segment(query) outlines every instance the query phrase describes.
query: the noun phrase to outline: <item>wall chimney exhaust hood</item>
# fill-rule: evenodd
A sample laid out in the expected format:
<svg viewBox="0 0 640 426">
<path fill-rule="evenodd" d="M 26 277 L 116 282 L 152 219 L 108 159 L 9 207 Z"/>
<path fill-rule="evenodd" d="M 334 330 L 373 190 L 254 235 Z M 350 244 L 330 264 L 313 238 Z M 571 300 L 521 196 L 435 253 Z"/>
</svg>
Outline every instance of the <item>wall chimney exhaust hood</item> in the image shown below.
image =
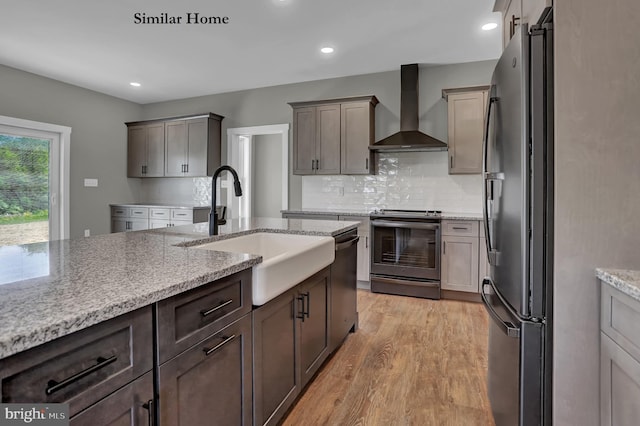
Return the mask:
<svg viewBox="0 0 640 426">
<path fill-rule="evenodd" d="M 369 146 L 370 150 L 376 152 L 447 151 L 447 144 L 418 130 L 419 118 L 418 87 L 418 64 L 401 65 L 401 98 L 400 121 L 400 131 Z"/>
</svg>

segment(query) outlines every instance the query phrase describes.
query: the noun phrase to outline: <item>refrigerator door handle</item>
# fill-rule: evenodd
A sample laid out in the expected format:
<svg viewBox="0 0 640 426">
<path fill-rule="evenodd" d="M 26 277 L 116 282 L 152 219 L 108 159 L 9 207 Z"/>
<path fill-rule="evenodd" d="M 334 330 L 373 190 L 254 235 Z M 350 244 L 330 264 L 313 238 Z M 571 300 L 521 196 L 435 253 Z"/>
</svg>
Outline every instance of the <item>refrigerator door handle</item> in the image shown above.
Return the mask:
<svg viewBox="0 0 640 426">
<path fill-rule="evenodd" d="M 481 297 L 487 311 L 491 317 L 494 322 L 495 322 L 505 335 L 509 337 L 518 338 L 520 337 L 520 329 L 510 322 L 503 320 L 500 316 L 495 310 L 489 301 L 488 296 L 485 292 L 485 286 L 490 286 L 493 290 L 493 284 L 490 279 L 485 278 L 482 283 L 481 290 Z"/>
<path fill-rule="evenodd" d="M 495 102 L 497 102 L 498 98 L 493 96 L 490 96 L 488 101 L 487 112 L 485 123 L 485 128 L 483 144 L 483 152 L 482 167 L 484 183 L 483 184 L 483 220 L 485 231 L 485 240 L 489 262 L 490 263 L 495 265 L 495 259 L 492 263 L 492 250 L 491 237 L 489 227 L 488 198 L 487 184 L 491 181 L 491 178 L 487 172 L 488 166 L 488 153 L 489 133 L 491 113 L 492 107 Z"/>
</svg>

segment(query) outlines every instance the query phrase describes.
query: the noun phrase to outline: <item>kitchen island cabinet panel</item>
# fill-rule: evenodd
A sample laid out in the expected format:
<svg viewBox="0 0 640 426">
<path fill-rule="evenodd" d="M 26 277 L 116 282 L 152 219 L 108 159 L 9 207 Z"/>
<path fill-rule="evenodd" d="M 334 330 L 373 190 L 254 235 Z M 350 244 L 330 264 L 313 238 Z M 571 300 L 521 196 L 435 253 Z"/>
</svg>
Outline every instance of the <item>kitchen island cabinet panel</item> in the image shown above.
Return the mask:
<svg viewBox="0 0 640 426">
<path fill-rule="evenodd" d="M 300 331 L 300 348 L 301 382 L 303 388 L 318 370 L 329 354 L 330 337 L 329 339 L 330 327 L 329 321 L 330 315 L 330 277 L 329 268 L 325 268 L 299 285 L 297 297 L 302 306 L 301 317 L 299 321 Z"/>
<path fill-rule="evenodd" d="M 70 419 L 70 426 L 84 426 L 88 425 L 103 426 L 142 426 L 153 425 L 154 408 L 153 399 L 154 395 L 152 371 L 148 373 L 113 393 L 99 402 L 79 413 Z"/>
<path fill-rule="evenodd" d="M 301 391 L 300 352 L 298 343 L 300 330 L 297 325 L 296 314 L 300 309 L 295 290 L 290 290 L 265 304 L 253 310 L 254 344 L 254 425 L 277 425 Z"/>
<path fill-rule="evenodd" d="M 252 376 L 252 338 L 251 315 L 248 314 L 217 333 L 200 342 L 171 360 L 161 365 L 159 371 L 159 391 L 160 423 L 164 426 L 206 426 L 214 424 L 225 425 L 244 425 L 248 426 L 252 424 L 252 396 L 251 392 Z"/>
<path fill-rule="evenodd" d="M 159 358 L 161 363 L 167 360 L 190 347 L 194 344 L 251 311 L 251 268 L 203 286 L 159 302 L 157 311 L 158 319 L 158 334 Z"/>
<path fill-rule="evenodd" d="M 69 403 L 71 416 L 72 416 L 140 376 L 152 368 L 152 326 L 151 307 L 146 307 L 63 337 L 45 345 L 38 346 L 0 361 L 0 394 L 2 403 Z"/>
</svg>

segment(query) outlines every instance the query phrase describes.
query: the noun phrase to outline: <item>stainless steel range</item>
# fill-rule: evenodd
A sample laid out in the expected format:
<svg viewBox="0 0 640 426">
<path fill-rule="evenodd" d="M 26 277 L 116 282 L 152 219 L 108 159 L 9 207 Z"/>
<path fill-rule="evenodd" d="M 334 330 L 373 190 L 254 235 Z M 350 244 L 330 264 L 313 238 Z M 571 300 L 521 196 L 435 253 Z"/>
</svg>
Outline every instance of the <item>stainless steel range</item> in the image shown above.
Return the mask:
<svg viewBox="0 0 640 426">
<path fill-rule="evenodd" d="M 440 246 L 441 242 L 440 219 L 441 211 L 433 210 L 392 210 L 384 209 L 370 214 L 372 243 L 370 276 L 372 292 L 386 293 L 436 299 L 440 299 Z"/>
</svg>

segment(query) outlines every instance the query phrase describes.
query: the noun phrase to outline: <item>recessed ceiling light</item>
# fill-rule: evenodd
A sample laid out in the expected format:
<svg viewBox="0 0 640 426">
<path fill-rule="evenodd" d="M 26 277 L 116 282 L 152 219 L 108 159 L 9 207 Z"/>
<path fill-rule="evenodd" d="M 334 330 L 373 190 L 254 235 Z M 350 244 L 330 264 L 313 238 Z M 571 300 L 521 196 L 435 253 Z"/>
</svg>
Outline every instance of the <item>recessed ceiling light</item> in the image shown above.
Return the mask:
<svg viewBox="0 0 640 426">
<path fill-rule="evenodd" d="M 130 85 L 136 87 L 140 87 L 141 85 L 140 83 L 136 82 L 130 82 Z"/>
<path fill-rule="evenodd" d="M 499 24 L 491 22 L 493 23 L 488 23 L 483 25 L 481 28 L 486 31 L 492 30 L 498 27 L 498 25 Z"/>
<path fill-rule="evenodd" d="M 322 53 L 329 54 L 334 52 L 334 48 L 330 47 L 324 47 L 320 49 Z"/>
</svg>

